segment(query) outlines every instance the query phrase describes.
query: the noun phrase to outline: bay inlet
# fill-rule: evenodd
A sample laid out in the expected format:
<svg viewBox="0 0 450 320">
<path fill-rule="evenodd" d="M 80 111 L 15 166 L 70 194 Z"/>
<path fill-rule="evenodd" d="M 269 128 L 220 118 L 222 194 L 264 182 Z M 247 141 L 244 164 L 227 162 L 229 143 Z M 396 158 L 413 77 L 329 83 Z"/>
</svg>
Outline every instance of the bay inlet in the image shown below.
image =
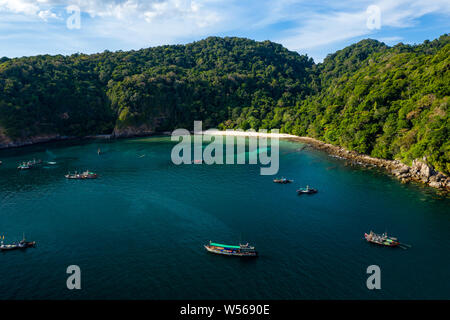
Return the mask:
<svg viewBox="0 0 450 320">
<path fill-rule="evenodd" d="M 260 165 L 174 165 L 171 160 L 171 149 L 175 145 L 168 136 L 121 140 L 96 140 L 82 142 L 60 142 L 0 151 L 0 234 L 11 241 L 20 239 L 23 233 L 38 244 L 33 250 L 0 253 L 0 259 L 5 272 L 2 277 L 0 299 L 449 299 L 450 286 L 447 275 L 450 264 L 450 199 L 440 196 L 435 190 L 416 184 L 405 184 L 377 169 L 348 166 L 344 160 L 333 158 L 323 152 L 303 148 L 303 143 L 280 140 L 279 175 L 295 180 L 292 184 L 281 185 L 272 183 L 273 176 L 260 176 Z M 202 246 L 211 240 L 228 243 L 249 242 L 258 249 L 259 258 L 249 260 L 208 254 Z M 363 240 L 364 232 L 370 231 L 391 233 L 412 247 L 407 249 L 376 247 Z M 73 264 L 78 265 L 82 273 L 82 290 L 67 290 L 66 285 L 66 267 Z M 90 181 L 68 181 L 63 177 L 68 171 L 88 169 L 98 173 L 100 178 Z M 367 290 L 367 266 L 376 264 L 381 270 L 381 290 Z M 31 159 L 43 159 L 57 164 L 18 172 L 16 164 Z M 306 185 L 314 186 L 320 192 L 311 196 L 297 196 L 296 189 Z"/>
</svg>

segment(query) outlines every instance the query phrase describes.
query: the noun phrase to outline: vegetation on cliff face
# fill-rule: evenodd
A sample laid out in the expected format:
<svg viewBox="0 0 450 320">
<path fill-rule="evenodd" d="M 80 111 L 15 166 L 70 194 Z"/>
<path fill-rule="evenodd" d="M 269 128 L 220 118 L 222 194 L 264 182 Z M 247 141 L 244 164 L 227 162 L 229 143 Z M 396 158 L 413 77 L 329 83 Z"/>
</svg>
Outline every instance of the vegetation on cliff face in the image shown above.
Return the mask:
<svg viewBox="0 0 450 320">
<path fill-rule="evenodd" d="M 71 56 L 41 56 L 11 59 L 0 58 L 0 131 L 2 135 L 18 141 L 27 137 L 56 134 L 74 136 L 108 133 L 141 126 L 157 131 L 171 130 L 178 127 L 191 128 L 194 120 L 204 120 L 204 127 L 269 129 L 278 128 L 287 133 L 310 136 L 360 152 L 387 159 L 398 159 L 408 163 L 413 159 L 425 156 L 440 171 L 450 173 L 449 117 L 447 112 L 450 86 L 450 42 L 448 34 L 416 46 L 402 45 L 389 47 L 375 40 L 364 40 L 328 56 L 323 63 L 314 64 L 313 60 L 268 41 L 260 42 L 239 38 L 211 38 L 185 45 L 165 46 L 126 52 L 107 52 L 91 55 L 76 54 Z"/>
</svg>

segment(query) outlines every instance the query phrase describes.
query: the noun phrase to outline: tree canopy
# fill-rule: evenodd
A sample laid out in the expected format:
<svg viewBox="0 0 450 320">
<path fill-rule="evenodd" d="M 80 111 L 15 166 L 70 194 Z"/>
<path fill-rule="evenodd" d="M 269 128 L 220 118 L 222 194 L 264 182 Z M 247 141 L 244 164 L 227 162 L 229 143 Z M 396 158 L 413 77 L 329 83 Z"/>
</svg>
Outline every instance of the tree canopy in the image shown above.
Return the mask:
<svg viewBox="0 0 450 320">
<path fill-rule="evenodd" d="M 268 41 L 259 42 L 247 39 L 230 37 L 223 38 L 213 37 L 185 45 L 162 46 L 134 51 L 105 52 L 91 55 L 81 54 L 0 59 L 0 132 L 13 139 L 49 134 L 76 136 L 107 133 L 144 124 L 159 132 L 181 127 L 192 128 L 193 120 L 203 120 L 205 127 L 270 129 L 279 127 L 282 132 L 309 136 L 359 152 L 386 159 L 398 159 L 408 164 L 415 158 L 426 156 L 431 164 L 443 172 L 450 173 L 449 115 L 447 111 L 449 99 L 450 38 L 446 34 L 438 39 L 418 45 L 399 44 L 391 47 L 372 39 L 363 40 L 326 57 L 322 63 L 316 64 L 311 58 L 288 50 L 278 44 Z"/>
</svg>

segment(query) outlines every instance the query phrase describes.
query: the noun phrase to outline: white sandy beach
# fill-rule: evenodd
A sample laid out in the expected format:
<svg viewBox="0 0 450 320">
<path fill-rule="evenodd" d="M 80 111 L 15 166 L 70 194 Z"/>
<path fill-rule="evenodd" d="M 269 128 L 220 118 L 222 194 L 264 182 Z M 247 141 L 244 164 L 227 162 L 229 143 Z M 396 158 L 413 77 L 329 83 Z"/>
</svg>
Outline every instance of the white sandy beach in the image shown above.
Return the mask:
<svg viewBox="0 0 450 320">
<path fill-rule="evenodd" d="M 288 134 L 280 133 L 269 133 L 271 132 L 266 133 L 253 131 L 249 131 L 229 130 L 224 131 L 218 130 L 207 130 L 202 132 L 202 134 L 207 135 L 217 135 L 238 136 L 260 137 L 286 138 L 300 138 L 297 136 Z"/>
<path fill-rule="evenodd" d="M 299 136 L 283 133 L 272 133 L 268 132 L 266 133 L 253 131 L 229 130 L 224 131 L 213 129 L 210 129 L 202 132 L 203 135 L 211 135 L 234 136 L 240 136 L 257 137 L 280 138 L 294 139 L 298 141 L 311 144 L 315 146 L 325 146 L 330 148 L 343 149 L 339 147 L 331 145 L 317 139 L 309 137 L 303 136 Z"/>
</svg>

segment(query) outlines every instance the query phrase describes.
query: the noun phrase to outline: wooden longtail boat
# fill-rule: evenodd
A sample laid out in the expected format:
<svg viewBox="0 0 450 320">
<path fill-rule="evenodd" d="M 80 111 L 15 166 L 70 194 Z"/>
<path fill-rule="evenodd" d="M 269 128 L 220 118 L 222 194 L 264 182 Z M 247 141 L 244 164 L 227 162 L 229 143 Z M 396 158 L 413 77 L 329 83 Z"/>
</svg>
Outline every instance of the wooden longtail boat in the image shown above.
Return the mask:
<svg viewBox="0 0 450 320">
<path fill-rule="evenodd" d="M 384 246 L 393 247 L 397 247 L 400 243 L 397 238 L 393 237 L 389 237 L 386 232 L 380 235 L 375 233 L 371 230 L 369 234 L 365 233 L 364 236 L 366 240 L 368 242 Z"/>
<path fill-rule="evenodd" d="M 297 190 L 298 195 L 305 194 L 313 194 L 318 192 L 318 190 L 313 188 L 311 188 L 308 186 L 305 187 L 307 188 L 301 188 Z"/>
<path fill-rule="evenodd" d="M 99 176 L 97 174 L 92 172 L 86 171 L 80 174 L 76 172 L 73 174 L 70 173 L 70 172 L 66 175 L 64 176 L 68 179 L 95 179 Z"/>
<path fill-rule="evenodd" d="M 21 170 L 27 170 L 33 168 L 34 166 L 42 164 L 42 160 L 37 160 L 37 162 L 34 158 L 33 161 L 24 162 L 21 164 L 19 164 L 18 169 Z"/>
<path fill-rule="evenodd" d="M 205 249 L 209 252 L 217 254 L 233 256 L 248 257 L 255 257 L 257 256 L 257 252 L 254 247 L 251 246 L 250 247 L 248 243 L 244 245 L 240 244 L 239 246 L 227 245 L 222 244 L 214 243 L 210 241 L 208 245 L 204 245 Z"/>
<path fill-rule="evenodd" d="M 274 179 L 273 181 L 274 183 L 285 184 L 292 183 L 293 181 L 294 180 L 290 180 L 285 178 L 280 178 L 282 179 Z"/>
<path fill-rule="evenodd" d="M 36 243 L 35 241 L 26 241 L 24 236 L 23 239 L 21 241 L 12 243 L 13 244 L 4 244 L 3 239 L 4 241 L 4 235 L 0 243 L 0 250 L 3 251 L 7 251 L 20 249 L 24 249 L 32 247 L 35 247 Z"/>
<path fill-rule="evenodd" d="M 22 170 L 26 170 L 31 169 L 31 166 L 30 166 L 25 163 L 20 164 L 17 168 L 17 169 Z"/>
</svg>

